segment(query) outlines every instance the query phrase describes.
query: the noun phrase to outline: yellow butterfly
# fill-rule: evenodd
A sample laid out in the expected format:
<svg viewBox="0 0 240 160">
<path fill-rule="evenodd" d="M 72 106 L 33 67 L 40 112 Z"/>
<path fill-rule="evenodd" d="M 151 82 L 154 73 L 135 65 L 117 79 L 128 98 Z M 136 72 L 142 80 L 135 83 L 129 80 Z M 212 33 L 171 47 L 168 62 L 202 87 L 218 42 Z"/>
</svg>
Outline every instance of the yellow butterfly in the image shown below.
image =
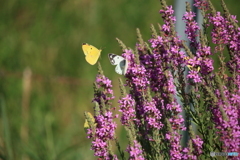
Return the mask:
<svg viewBox="0 0 240 160">
<path fill-rule="evenodd" d="M 91 125 L 90 127 L 91 123 L 94 124 L 94 128 L 96 125 L 95 120 L 91 113 L 89 112 L 85 112 L 85 118 L 84 129 L 87 134 L 87 129 L 91 128 Z M 90 125 L 89 123 L 90 121 Z"/>
<path fill-rule="evenodd" d="M 199 72 L 201 68 L 200 67 L 199 65 L 196 69 L 196 66 L 193 67 L 192 65 L 187 65 L 188 69 L 191 70 L 197 70 L 197 72 Z M 188 57 L 183 58 L 188 61 L 191 61 L 189 59 L 191 58 Z M 198 60 L 200 59 L 199 57 Z"/>
<path fill-rule="evenodd" d="M 85 55 L 85 58 L 88 63 L 92 65 L 94 65 L 97 61 L 99 57 L 102 50 L 98 49 L 95 47 L 86 43 L 83 43 L 82 45 L 82 49 Z"/>
</svg>

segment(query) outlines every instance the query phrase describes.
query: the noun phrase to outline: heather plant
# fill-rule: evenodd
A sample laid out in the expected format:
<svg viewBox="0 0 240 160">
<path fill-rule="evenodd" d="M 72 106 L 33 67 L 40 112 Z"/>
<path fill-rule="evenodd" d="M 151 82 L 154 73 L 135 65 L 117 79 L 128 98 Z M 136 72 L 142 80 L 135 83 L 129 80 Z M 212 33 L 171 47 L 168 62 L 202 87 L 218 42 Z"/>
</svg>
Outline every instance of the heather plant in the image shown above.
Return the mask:
<svg viewBox="0 0 240 160">
<path fill-rule="evenodd" d="M 124 81 L 119 77 L 119 82 L 122 95 L 118 101 L 119 106 L 113 106 L 112 101 L 114 98 L 112 87 L 111 80 L 104 75 L 100 63 L 98 63 L 98 68 L 99 72 L 94 83 L 94 119 L 87 113 L 85 114 L 88 125 L 87 133 L 92 142 L 92 149 L 98 158 L 109 159 L 173 159 L 214 159 L 217 157 L 211 157 L 209 152 L 240 152 L 240 107 L 240 29 L 237 24 L 236 16 L 230 14 L 223 0 L 221 2 L 224 13 L 217 12 L 209 0 L 203 1 L 199 0 L 195 0 L 195 6 L 202 10 L 202 14 L 204 18 L 204 24 L 198 24 L 195 20 L 195 13 L 191 11 L 189 4 L 186 5 L 186 12 L 183 17 L 183 20 L 186 24 L 185 32 L 191 45 L 187 46 L 179 37 L 175 30 L 175 21 L 174 12 L 171 6 L 167 6 L 164 0 L 161 0 L 162 9 L 160 12 L 164 22 L 157 31 L 153 25 L 151 26 L 152 38 L 145 43 L 138 28 L 137 30 L 138 41 L 135 50 L 129 48 L 121 41 L 117 39 L 123 51 L 122 55 L 128 62 L 128 67 Z M 128 145 L 126 149 L 122 149 L 115 133 L 117 126 L 114 119 L 120 118 L 121 124 L 127 132 Z M 184 132 L 188 133 L 187 143 L 182 143 L 183 135 Z M 114 153 L 112 146 L 114 143 L 117 147 L 120 154 Z M 219 65 L 214 64 L 213 56 L 216 56 L 219 61 Z M 114 110 L 119 107 L 120 116 L 114 114 Z M 240 157 L 227 157 L 227 159 L 237 159 Z M 200 25 L 203 25 L 203 30 L 200 29 Z M 181 115 L 185 112 L 185 118 Z M 181 102 L 176 99 L 179 97 Z"/>
</svg>

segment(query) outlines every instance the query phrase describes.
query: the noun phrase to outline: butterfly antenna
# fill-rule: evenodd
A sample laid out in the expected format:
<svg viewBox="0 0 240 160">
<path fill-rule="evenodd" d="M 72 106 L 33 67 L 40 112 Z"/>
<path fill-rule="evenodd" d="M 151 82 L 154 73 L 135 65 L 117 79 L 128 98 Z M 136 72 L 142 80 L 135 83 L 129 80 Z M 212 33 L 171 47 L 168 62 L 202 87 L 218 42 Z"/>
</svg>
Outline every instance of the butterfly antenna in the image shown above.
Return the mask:
<svg viewBox="0 0 240 160">
<path fill-rule="evenodd" d="M 107 48 L 106 47 L 102 48 L 102 46 L 100 50 L 103 51 L 103 49 Z M 101 58 L 101 53 L 100 55 L 100 60 Z"/>
</svg>

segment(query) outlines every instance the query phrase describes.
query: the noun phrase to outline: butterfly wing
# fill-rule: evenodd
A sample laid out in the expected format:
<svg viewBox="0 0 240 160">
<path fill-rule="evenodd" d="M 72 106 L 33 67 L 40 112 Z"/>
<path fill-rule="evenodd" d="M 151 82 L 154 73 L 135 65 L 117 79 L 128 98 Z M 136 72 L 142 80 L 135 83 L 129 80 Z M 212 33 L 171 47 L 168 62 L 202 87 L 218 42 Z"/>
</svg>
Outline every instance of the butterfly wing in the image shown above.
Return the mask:
<svg viewBox="0 0 240 160">
<path fill-rule="evenodd" d="M 93 65 L 96 63 L 100 55 L 101 52 L 102 51 L 93 46 L 86 43 L 83 43 L 82 45 L 83 53 L 84 51 L 86 61 L 90 64 Z"/>
<path fill-rule="evenodd" d="M 116 65 L 116 69 L 115 67 L 116 74 L 117 73 L 121 75 L 125 75 L 126 71 L 127 71 L 128 63 L 122 56 L 116 55 L 111 53 L 109 54 L 108 55 L 109 59 L 111 64 L 114 65 Z"/>
<path fill-rule="evenodd" d="M 109 59 L 111 64 L 113 65 L 117 65 L 118 64 L 123 60 L 125 60 L 123 57 L 115 54 L 109 53 L 111 54 L 108 54 Z"/>
<path fill-rule="evenodd" d="M 127 72 L 128 66 L 128 62 L 125 58 L 125 62 L 123 70 L 123 74 L 124 76 Z"/>
<path fill-rule="evenodd" d="M 116 73 L 120 74 L 121 75 L 125 75 L 127 70 L 128 65 L 127 64 L 127 60 L 123 59 L 125 60 L 123 60 L 118 64 L 117 65 L 115 69 Z"/>
</svg>

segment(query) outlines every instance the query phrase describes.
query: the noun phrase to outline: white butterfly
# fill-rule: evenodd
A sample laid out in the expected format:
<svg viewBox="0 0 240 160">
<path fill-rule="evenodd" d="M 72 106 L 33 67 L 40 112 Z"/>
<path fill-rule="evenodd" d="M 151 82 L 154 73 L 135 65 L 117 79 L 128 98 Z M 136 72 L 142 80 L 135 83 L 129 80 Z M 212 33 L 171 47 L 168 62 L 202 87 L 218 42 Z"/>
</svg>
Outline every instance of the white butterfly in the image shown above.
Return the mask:
<svg viewBox="0 0 240 160">
<path fill-rule="evenodd" d="M 126 60 L 121 56 L 115 54 L 109 53 L 111 54 L 108 54 L 109 59 L 111 64 L 114 65 L 116 65 L 115 71 L 117 71 L 115 72 L 121 75 L 125 75 L 127 71 L 128 65 L 128 61 Z"/>
</svg>

